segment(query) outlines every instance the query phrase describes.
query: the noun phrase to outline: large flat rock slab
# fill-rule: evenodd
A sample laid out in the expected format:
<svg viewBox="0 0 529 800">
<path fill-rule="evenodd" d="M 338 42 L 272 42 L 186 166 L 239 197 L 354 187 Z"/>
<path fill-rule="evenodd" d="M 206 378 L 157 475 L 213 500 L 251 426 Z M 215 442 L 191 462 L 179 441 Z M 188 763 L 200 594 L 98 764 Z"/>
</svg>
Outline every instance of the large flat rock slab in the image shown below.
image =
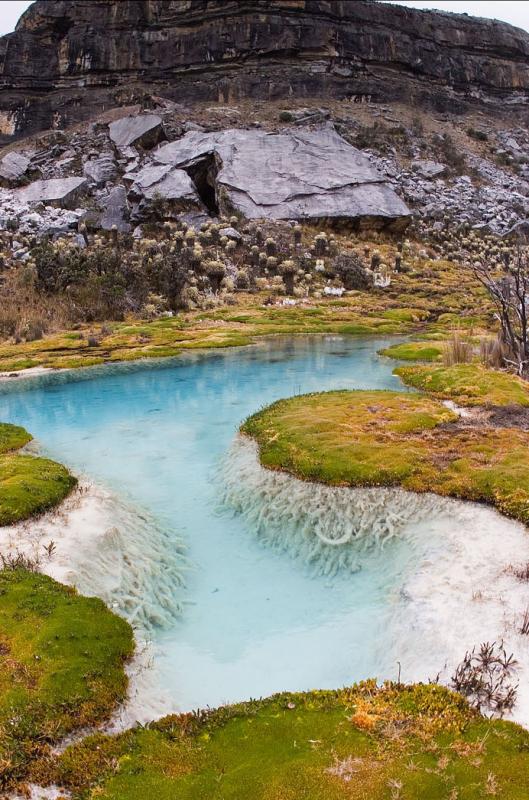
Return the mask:
<svg viewBox="0 0 529 800">
<path fill-rule="evenodd" d="M 125 148 L 133 145 L 137 145 L 143 147 L 151 147 L 158 143 L 163 133 L 161 116 L 153 114 L 143 114 L 123 117 L 109 124 L 109 134 L 111 139 L 118 148 Z"/>
<path fill-rule="evenodd" d="M 263 131 L 235 129 L 211 133 L 191 131 L 177 141 L 161 146 L 153 155 L 157 162 L 181 169 L 193 169 L 202 159 L 215 159 L 217 172 L 215 180 L 218 205 L 223 212 L 235 211 L 247 218 L 294 219 L 337 218 L 355 220 L 367 218 L 385 223 L 403 223 L 410 217 L 410 211 L 379 172 L 374 168 L 366 155 L 350 145 L 329 125 L 315 130 L 268 133 Z"/>
<path fill-rule="evenodd" d="M 129 194 L 133 197 L 152 199 L 156 197 L 165 200 L 185 200 L 200 204 L 200 200 L 193 182 L 187 173 L 182 169 L 174 168 L 169 165 L 153 165 L 149 164 L 135 174 L 128 175 L 129 179 L 134 178 Z"/>
<path fill-rule="evenodd" d="M 27 186 L 17 191 L 17 198 L 21 201 L 30 204 L 41 202 L 45 204 L 56 205 L 67 208 L 74 204 L 79 196 L 87 189 L 88 185 L 86 178 L 82 177 L 68 177 L 34 181 Z"/>
</svg>

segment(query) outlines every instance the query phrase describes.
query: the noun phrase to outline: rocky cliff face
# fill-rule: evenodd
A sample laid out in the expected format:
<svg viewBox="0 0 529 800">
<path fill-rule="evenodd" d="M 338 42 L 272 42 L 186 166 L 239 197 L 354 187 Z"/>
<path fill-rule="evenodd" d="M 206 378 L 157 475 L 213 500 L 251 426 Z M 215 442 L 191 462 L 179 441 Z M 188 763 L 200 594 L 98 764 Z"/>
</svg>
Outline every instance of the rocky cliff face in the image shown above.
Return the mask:
<svg viewBox="0 0 529 800">
<path fill-rule="evenodd" d="M 507 104 L 529 109 L 529 34 L 506 24 L 459 15 L 420 11 L 376 2 L 350 2 L 338 0 L 129 0 L 37 0 L 22 17 L 15 32 L 0 39 L 0 132 L 6 140 L 36 131 L 65 126 L 108 108 L 143 101 L 148 93 L 186 102 L 201 100 L 226 103 L 242 98 L 334 97 L 366 102 L 404 101 L 458 112 L 475 103 L 486 103 L 497 114 Z"/>
</svg>

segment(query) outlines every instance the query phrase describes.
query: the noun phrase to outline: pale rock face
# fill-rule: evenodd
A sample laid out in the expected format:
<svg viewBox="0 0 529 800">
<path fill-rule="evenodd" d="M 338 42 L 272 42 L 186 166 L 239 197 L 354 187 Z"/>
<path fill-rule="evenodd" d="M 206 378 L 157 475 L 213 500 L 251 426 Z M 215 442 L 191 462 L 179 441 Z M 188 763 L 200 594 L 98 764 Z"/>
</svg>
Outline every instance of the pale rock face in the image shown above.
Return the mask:
<svg viewBox="0 0 529 800">
<path fill-rule="evenodd" d="M 71 207 L 82 193 L 87 189 L 88 185 L 87 180 L 82 177 L 69 177 L 35 181 L 23 188 L 18 190 L 16 194 L 19 201 L 30 204 L 42 203 L 59 206 L 65 208 Z"/>
<path fill-rule="evenodd" d="M 158 115 L 150 114 L 143 114 L 141 115 L 124 117 L 111 123 L 109 127 L 110 138 L 119 149 L 127 148 L 133 145 L 138 145 L 142 147 L 151 147 L 158 143 L 163 135 L 162 120 Z"/>
<path fill-rule="evenodd" d="M 128 174 L 128 179 L 135 179 L 129 191 L 130 196 L 134 198 L 145 198 L 150 200 L 156 197 L 166 200 L 185 200 L 200 205 L 200 200 L 194 184 L 190 177 L 184 170 L 174 168 L 169 165 L 156 165 L 148 164 L 137 173 Z"/>
<path fill-rule="evenodd" d="M 11 182 L 15 182 L 24 176 L 28 169 L 30 164 L 30 159 L 22 153 L 10 152 L 0 160 L 0 177 L 6 181 Z"/>
<path fill-rule="evenodd" d="M 177 141 L 162 146 L 153 154 L 156 162 L 178 168 L 192 168 L 205 159 L 214 160 L 217 171 L 215 181 L 220 210 L 234 209 L 248 219 L 264 218 L 277 219 L 305 219 L 334 218 L 355 219 L 368 218 L 385 223 L 401 223 L 409 218 L 410 211 L 364 154 L 350 145 L 329 125 L 315 130 L 268 133 L 258 130 L 233 129 L 214 133 L 190 132 Z"/>
</svg>

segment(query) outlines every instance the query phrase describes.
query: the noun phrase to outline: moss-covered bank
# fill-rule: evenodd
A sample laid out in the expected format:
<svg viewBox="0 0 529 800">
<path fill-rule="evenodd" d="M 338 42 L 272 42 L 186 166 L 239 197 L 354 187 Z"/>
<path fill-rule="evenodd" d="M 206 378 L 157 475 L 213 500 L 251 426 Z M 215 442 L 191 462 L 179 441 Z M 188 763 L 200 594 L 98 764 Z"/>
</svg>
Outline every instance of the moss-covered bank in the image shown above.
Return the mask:
<svg viewBox="0 0 529 800">
<path fill-rule="evenodd" d="M 461 499 L 491 503 L 504 513 L 529 524 L 529 433 L 520 429 L 471 426 L 461 426 L 456 415 L 438 401 L 425 395 L 382 391 L 337 391 L 301 396 L 279 401 L 249 418 L 241 430 L 257 440 L 262 464 L 267 467 L 284 470 L 303 479 L 338 485 L 365 486 L 398 486 L 414 492 L 432 492 Z"/>
<path fill-rule="evenodd" d="M 442 399 L 450 399 L 462 406 L 490 405 L 494 406 L 519 405 L 525 407 L 529 407 L 529 383 L 508 372 L 489 369 L 478 363 L 464 363 L 451 366 L 433 366 L 419 365 L 398 367 L 394 372 L 408 385 Z"/>
<path fill-rule="evenodd" d="M 356 687 L 302 694 L 282 694 L 263 701 L 253 701 L 208 712 L 166 718 L 157 723 L 114 737 L 95 735 L 70 748 L 55 761 L 44 760 L 35 765 L 33 778 L 43 783 L 56 782 L 73 792 L 74 798 L 106 800 L 260 800 L 359 800 L 478 799 L 494 793 L 506 800 L 522 800 L 529 790 L 529 733 L 509 722 L 487 721 L 471 710 L 462 698 L 437 685 L 377 687 L 373 681 Z"/>
<path fill-rule="evenodd" d="M 63 466 L 51 460 L 27 454 L 14 453 L 33 438 L 25 429 L 17 426 L 1 423 L 0 428 L 0 526 L 12 524 L 32 517 L 58 505 L 72 490 L 77 484 L 76 478 Z"/>
<path fill-rule="evenodd" d="M 435 362 L 442 360 L 443 350 L 443 345 L 435 341 L 411 341 L 409 342 L 404 342 L 392 345 L 379 351 L 379 354 L 393 359 L 405 361 L 412 361 Z"/>
<path fill-rule="evenodd" d="M 133 652 L 132 630 L 126 622 L 109 611 L 99 599 L 79 596 L 74 589 L 59 584 L 46 576 L 18 568 L 0 571 L 0 793 L 25 778 L 31 761 L 49 752 L 49 745 L 60 740 L 67 733 L 107 718 L 117 703 L 125 697 L 127 684 L 123 663 Z"/>
</svg>

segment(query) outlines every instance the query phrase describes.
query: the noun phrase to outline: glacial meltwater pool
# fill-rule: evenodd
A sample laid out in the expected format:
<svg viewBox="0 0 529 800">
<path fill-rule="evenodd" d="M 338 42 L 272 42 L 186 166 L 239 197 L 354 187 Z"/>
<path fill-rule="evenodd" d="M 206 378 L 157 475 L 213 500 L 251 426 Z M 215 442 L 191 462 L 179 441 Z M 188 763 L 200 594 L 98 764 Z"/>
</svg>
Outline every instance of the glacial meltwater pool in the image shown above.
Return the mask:
<svg viewBox="0 0 529 800">
<path fill-rule="evenodd" d="M 141 638 L 151 639 L 147 677 L 138 678 L 137 716 L 216 705 L 280 691 L 341 686 L 367 677 L 396 678 L 400 666 L 403 680 L 424 679 L 448 672 L 469 647 L 487 639 L 505 638 L 524 667 L 528 644 L 517 633 L 515 620 L 528 599 L 507 566 L 529 560 L 526 530 L 489 509 L 430 496 L 417 497 L 397 490 L 321 488 L 260 468 L 253 444 L 237 437 L 237 429 L 245 416 L 276 399 L 300 393 L 338 388 L 403 389 L 392 373 L 394 363 L 375 354 L 388 340 L 329 337 L 266 340 L 248 348 L 185 354 L 171 361 L 105 367 L 3 383 L 0 387 L 0 419 L 25 426 L 35 436 L 40 450 L 106 490 L 97 520 L 80 517 L 75 542 L 68 551 L 70 579 L 84 592 L 98 594 L 134 623 Z M 521 690 L 520 703 L 527 706 L 526 690 Z"/>
</svg>

